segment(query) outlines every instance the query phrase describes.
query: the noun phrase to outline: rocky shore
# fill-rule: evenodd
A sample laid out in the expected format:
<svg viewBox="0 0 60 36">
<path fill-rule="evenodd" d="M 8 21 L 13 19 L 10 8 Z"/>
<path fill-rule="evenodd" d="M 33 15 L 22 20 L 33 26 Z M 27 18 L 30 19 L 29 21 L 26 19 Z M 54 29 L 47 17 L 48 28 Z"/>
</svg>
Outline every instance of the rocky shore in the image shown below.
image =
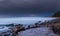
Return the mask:
<svg viewBox="0 0 60 36">
<path fill-rule="evenodd" d="M 39 21 L 32 25 L 27 25 L 29 26 L 20 24 L 15 25 L 13 24 L 5 25 L 6 27 L 10 27 L 7 29 L 11 29 L 9 31 L 5 32 L 2 34 L 0 34 L 2 36 L 20 36 L 22 35 L 18 35 L 22 33 L 19 33 L 27 30 L 34 29 L 32 30 L 39 28 L 41 30 L 40 28 L 42 27 L 46 27 L 50 29 L 50 31 L 51 29 L 54 34 L 58 34 L 59 36 L 60 32 L 60 19 L 58 18 L 53 20 L 43 22 L 42 24 L 41 21 Z M 44 29 L 43 28 L 43 30 L 44 30 Z M 37 31 L 37 30 L 36 29 L 36 31 Z M 8 32 L 8 33 L 7 34 L 7 32 Z M 39 31 L 39 33 L 40 33 L 40 32 Z"/>
</svg>

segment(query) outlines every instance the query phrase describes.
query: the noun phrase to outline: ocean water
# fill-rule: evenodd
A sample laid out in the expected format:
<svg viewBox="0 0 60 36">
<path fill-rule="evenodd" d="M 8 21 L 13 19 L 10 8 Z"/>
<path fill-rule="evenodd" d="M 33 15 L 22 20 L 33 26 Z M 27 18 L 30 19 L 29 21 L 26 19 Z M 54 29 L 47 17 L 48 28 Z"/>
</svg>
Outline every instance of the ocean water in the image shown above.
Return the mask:
<svg viewBox="0 0 60 36">
<path fill-rule="evenodd" d="M 52 18 L 42 17 L 21 17 L 17 18 L 0 18 L 0 25 L 11 24 L 11 23 L 20 24 L 33 24 L 39 21 L 44 22 L 45 20 L 47 20 L 45 21 L 54 19 L 56 18 Z"/>
</svg>

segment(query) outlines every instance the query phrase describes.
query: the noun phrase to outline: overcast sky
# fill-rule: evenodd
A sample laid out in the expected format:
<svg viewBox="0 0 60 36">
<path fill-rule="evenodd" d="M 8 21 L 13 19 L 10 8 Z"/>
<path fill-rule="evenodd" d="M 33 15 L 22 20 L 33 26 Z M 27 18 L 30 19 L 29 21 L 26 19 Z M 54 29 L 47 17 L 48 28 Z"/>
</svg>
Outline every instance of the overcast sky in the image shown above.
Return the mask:
<svg viewBox="0 0 60 36">
<path fill-rule="evenodd" d="M 26 17 L 24 16 L 29 17 L 34 17 L 32 16 L 36 17 L 40 17 L 51 16 L 56 12 L 60 10 L 60 0 L 0 0 L 0 17 Z"/>
</svg>

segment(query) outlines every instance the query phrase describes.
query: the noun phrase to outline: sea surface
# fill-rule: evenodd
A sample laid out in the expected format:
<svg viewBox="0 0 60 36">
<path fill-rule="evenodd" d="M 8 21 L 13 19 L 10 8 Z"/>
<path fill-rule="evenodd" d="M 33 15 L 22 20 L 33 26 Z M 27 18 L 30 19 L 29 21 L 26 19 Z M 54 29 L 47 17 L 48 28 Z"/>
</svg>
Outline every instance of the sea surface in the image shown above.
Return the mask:
<svg viewBox="0 0 60 36">
<path fill-rule="evenodd" d="M 0 18 L 0 25 L 11 24 L 11 23 L 18 24 L 28 24 L 26 25 L 31 24 L 33 24 L 39 21 L 44 22 L 46 19 L 46 21 L 51 20 L 56 18 L 52 18 L 44 17 L 20 17 L 18 18 Z"/>
</svg>

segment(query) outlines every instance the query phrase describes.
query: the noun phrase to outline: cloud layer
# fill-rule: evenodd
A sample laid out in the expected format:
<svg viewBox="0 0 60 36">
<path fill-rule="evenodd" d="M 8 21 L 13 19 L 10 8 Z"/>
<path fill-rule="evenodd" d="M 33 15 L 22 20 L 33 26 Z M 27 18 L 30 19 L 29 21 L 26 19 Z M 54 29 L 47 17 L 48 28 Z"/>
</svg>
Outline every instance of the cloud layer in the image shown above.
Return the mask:
<svg viewBox="0 0 60 36">
<path fill-rule="evenodd" d="M 17 8 L 15 7 L 24 8 L 33 8 L 31 9 L 36 8 L 42 10 L 46 10 L 50 9 L 48 10 L 52 9 L 52 10 L 56 8 L 56 4 L 59 5 L 57 4 L 58 0 L 0 0 L 0 8 L 3 8 L 1 9 L 6 8 Z"/>
<path fill-rule="evenodd" d="M 60 10 L 60 6 L 59 3 L 60 5 L 60 0 L 0 0 L 0 14 L 8 14 L 12 15 L 10 14 L 14 15 L 13 14 L 17 15 L 18 13 L 18 15 L 23 13 L 27 13 L 25 14 L 29 13 L 33 13 L 37 14 L 41 13 L 42 10 L 44 12 L 42 13 L 47 12 L 55 12 Z"/>
</svg>

